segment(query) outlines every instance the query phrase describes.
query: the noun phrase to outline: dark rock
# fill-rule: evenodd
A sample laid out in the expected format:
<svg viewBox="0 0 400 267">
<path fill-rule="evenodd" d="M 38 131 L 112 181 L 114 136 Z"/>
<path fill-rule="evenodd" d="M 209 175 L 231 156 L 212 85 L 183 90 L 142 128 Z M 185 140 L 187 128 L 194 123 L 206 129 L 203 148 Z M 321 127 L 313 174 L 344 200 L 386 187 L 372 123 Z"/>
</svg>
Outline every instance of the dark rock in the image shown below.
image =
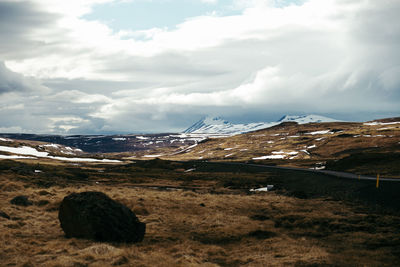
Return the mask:
<svg viewBox="0 0 400 267">
<path fill-rule="evenodd" d="M 138 220 L 135 214 L 128 208 L 122 204 L 113 200 L 103 193 L 99 192 L 84 192 L 80 193 L 73 193 L 65 197 L 61 203 L 59 209 L 59 218 L 61 226 L 67 237 L 87 238 L 99 241 L 118 242 L 139 242 L 143 240 L 145 232 L 146 225 Z"/>
<path fill-rule="evenodd" d="M 22 196 L 17 196 L 13 198 L 10 202 L 12 204 L 22 206 L 29 206 L 33 204 L 31 201 L 30 202 L 27 196 L 20 195 Z"/>
<path fill-rule="evenodd" d="M 9 215 L 6 213 L 2 211 L 0 211 L 0 217 L 2 217 L 10 220 L 11 219 Z"/>
</svg>

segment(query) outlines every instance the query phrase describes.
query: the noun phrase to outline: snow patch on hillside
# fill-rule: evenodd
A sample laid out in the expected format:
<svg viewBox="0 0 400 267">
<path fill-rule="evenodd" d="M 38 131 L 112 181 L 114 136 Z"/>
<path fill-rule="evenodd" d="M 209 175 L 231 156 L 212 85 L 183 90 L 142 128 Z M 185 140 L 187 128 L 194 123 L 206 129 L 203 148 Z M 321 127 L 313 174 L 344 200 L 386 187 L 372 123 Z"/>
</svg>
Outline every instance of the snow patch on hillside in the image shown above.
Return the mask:
<svg viewBox="0 0 400 267">
<path fill-rule="evenodd" d="M 320 131 L 309 132 L 305 134 L 315 135 L 328 134 L 328 133 L 332 134 L 333 133 L 329 131 L 331 130 L 322 130 Z"/>
<path fill-rule="evenodd" d="M 26 156 L 12 155 L 0 155 L 0 159 L 38 159 L 35 157 Z"/>
<path fill-rule="evenodd" d="M 370 123 L 365 123 L 363 124 L 369 126 L 384 125 L 389 125 L 400 124 L 400 122 L 385 122 L 387 123 L 383 122 L 368 122 Z"/>
<path fill-rule="evenodd" d="M 20 155 L 24 155 L 33 156 L 41 158 L 46 158 L 64 161 L 83 162 L 101 162 L 114 163 L 121 162 L 118 160 L 101 159 L 85 158 L 73 158 L 54 156 L 50 156 L 48 152 L 44 152 L 38 151 L 35 148 L 26 146 L 18 147 L 14 147 L 0 146 L 0 151 L 7 152 Z M 12 155 L 15 158 L 21 158 L 20 156 L 16 156 Z M 31 158 L 33 157 L 29 157 L 27 158 Z"/>
<path fill-rule="evenodd" d="M 116 138 L 112 138 L 112 140 L 117 141 L 126 141 L 126 138 L 120 137 Z"/>
<path fill-rule="evenodd" d="M 0 138 L 0 141 L 7 142 L 13 142 L 13 140 L 6 138 Z"/>
<path fill-rule="evenodd" d="M 279 154 L 277 155 L 270 155 L 258 157 L 253 158 L 253 160 L 257 160 L 272 159 L 283 159 L 287 156 Z"/>
<path fill-rule="evenodd" d="M 154 155 L 145 155 L 142 157 L 147 158 L 156 158 L 162 156 L 162 154 L 156 154 Z"/>
<path fill-rule="evenodd" d="M 273 155 L 268 155 L 259 157 L 251 158 L 254 160 L 274 159 L 284 159 L 289 157 L 289 159 L 293 159 L 299 152 L 295 151 L 286 151 L 288 152 L 282 151 L 272 151 L 271 154 Z M 291 156 L 293 157 L 290 157 Z"/>
<path fill-rule="evenodd" d="M 55 144 L 45 144 L 47 145 L 43 145 L 43 147 L 49 147 L 57 149 L 59 148 L 59 145 Z"/>
<path fill-rule="evenodd" d="M 49 153 L 47 152 L 42 152 L 38 151 L 34 148 L 26 146 L 18 147 L 12 147 L 4 146 L 0 146 L 0 151 L 7 152 L 15 154 L 25 155 L 29 155 L 39 157 L 47 157 Z"/>
</svg>

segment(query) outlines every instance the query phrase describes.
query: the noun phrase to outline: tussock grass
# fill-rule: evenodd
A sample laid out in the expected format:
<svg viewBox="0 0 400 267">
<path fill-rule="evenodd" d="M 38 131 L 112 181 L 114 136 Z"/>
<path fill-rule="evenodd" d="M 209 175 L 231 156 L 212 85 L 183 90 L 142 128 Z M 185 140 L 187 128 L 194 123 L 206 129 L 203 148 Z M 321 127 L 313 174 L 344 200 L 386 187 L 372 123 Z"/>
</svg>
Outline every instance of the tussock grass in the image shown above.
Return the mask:
<svg viewBox="0 0 400 267">
<path fill-rule="evenodd" d="M 279 179 L 279 175 L 263 174 L 251 169 L 230 169 L 225 166 L 195 166 L 201 171 L 192 173 L 184 173 L 178 169 L 186 169 L 194 163 L 178 163 L 156 162 L 154 169 L 150 162 L 142 163 L 138 162 L 138 166 L 133 165 L 114 167 L 98 166 L 104 173 L 97 172 L 95 167 L 81 170 L 88 178 L 72 179 L 67 175 L 60 177 L 51 175 L 52 167 L 48 167 L 43 175 L 21 174 L 9 169 L 0 172 L 0 210 L 8 214 L 12 219 L 0 218 L 0 265 L 9 266 L 300 266 L 323 265 L 354 266 L 395 266 L 400 264 L 400 241 L 397 237 L 400 232 L 400 215 L 396 212 L 380 213 L 370 208 L 336 200 L 318 195 L 313 198 L 302 199 L 274 192 L 251 194 L 244 188 L 272 179 Z M 101 243 L 83 239 L 66 238 L 60 227 L 58 219 L 58 207 L 63 197 L 73 192 L 89 191 L 101 191 L 135 211 L 140 220 L 146 223 L 147 229 L 143 242 L 137 244 Z M 35 204 L 26 208 L 9 204 L 12 198 L 23 193 Z M 225 185 L 228 177 L 238 178 L 236 186 Z M 56 173 L 73 173 L 78 171 L 61 167 Z M 141 172 L 133 173 L 140 168 Z"/>
</svg>

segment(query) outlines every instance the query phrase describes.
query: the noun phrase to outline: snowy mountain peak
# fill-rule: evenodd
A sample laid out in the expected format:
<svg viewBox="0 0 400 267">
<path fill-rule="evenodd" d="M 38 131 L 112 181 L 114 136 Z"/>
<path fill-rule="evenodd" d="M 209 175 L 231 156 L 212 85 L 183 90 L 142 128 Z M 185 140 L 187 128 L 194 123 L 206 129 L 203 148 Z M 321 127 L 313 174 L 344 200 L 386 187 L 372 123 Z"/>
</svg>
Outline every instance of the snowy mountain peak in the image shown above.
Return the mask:
<svg viewBox="0 0 400 267">
<path fill-rule="evenodd" d="M 220 117 L 216 117 L 209 116 L 205 117 L 204 117 L 191 126 L 182 132 L 185 133 L 191 133 L 196 132 L 202 129 L 204 129 L 210 126 L 211 125 L 228 125 L 230 124 L 228 121 L 224 120 Z"/>
<path fill-rule="evenodd" d="M 203 122 L 206 124 L 220 125 L 227 124 L 231 124 L 228 121 L 224 120 L 220 117 L 214 117 L 208 116 L 203 119 Z"/>
<path fill-rule="evenodd" d="M 203 118 L 184 131 L 183 133 L 208 134 L 230 135 L 234 135 L 248 132 L 268 128 L 277 125 L 283 122 L 296 122 L 300 124 L 304 124 L 314 122 L 334 122 L 338 120 L 318 115 L 303 115 L 299 116 L 285 115 L 279 120 L 275 122 L 261 122 L 257 123 L 237 124 L 233 124 L 225 120 L 220 117 L 212 117 L 208 116 Z"/>
<path fill-rule="evenodd" d="M 288 122 L 292 121 L 296 122 L 300 124 L 310 123 L 312 122 L 316 123 L 321 122 L 337 122 L 338 120 L 318 115 L 310 114 L 312 115 L 299 115 L 301 116 L 293 115 L 286 115 L 281 118 L 278 122 Z"/>
</svg>

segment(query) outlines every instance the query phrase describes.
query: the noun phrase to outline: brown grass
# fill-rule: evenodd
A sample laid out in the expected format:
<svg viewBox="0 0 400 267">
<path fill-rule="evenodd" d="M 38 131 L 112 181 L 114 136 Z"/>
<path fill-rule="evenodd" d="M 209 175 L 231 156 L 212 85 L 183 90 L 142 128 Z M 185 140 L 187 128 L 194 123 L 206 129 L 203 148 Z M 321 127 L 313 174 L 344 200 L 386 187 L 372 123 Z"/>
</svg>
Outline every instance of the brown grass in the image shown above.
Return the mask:
<svg viewBox="0 0 400 267">
<path fill-rule="evenodd" d="M 400 152 L 400 124 L 386 125 L 366 125 L 362 123 L 352 123 L 337 122 L 333 123 L 314 123 L 298 125 L 293 123 L 288 123 L 257 131 L 226 138 L 217 138 L 211 139 L 181 153 L 175 153 L 183 149 L 167 148 L 160 149 L 153 151 L 141 151 L 132 153 L 138 158 L 146 154 L 162 154 L 162 159 L 177 160 L 199 160 L 222 161 L 247 161 L 257 157 L 270 155 L 275 151 L 283 151 L 288 152 L 295 151 L 299 152 L 293 159 L 277 160 L 257 160 L 258 163 L 274 165 L 305 167 L 314 167 L 317 163 L 341 159 L 355 153 L 378 153 L 387 154 Z M 400 177 L 400 167 L 392 167 L 388 170 L 387 165 L 381 164 L 374 169 L 374 175 L 378 172 L 390 177 Z M 346 171 L 356 170 L 361 174 L 371 174 L 371 170 L 366 167 L 354 165 Z M 311 135 L 307 133 L 330 129 L 331 133 Z M 400 166 L 398 160 L 394 166 Z M 308 150 L 306 154 L 303 150 Z"/>
<path fill-rule="evenodd" d="M 111 174 L 98 185 L 90 179 L 78 182 L 68 179 L 58 184 L 49 184 L 45 187 L 34 184 L 36 178 L 7 171 L 0 173 L 0 210 L 9 215 L 11 219 L 0 217 L 0 266 L 243 266 L 306 266 L 327 265 L 350 266 L 394 266 L 400 264 L 400 215 L 395 213 L 384 214 L 372 212 L 368 208 L 325 198 L 301 199 L 272 193 L 248 194 L 241 190 L 225 188 L 219 183 L 210 183 L 206 180 L 185 181 L 188 186 L 203 185 L 204 189 L 195 191 L 179 189 L 150 188 L 157 183 L 172 185 L 180 185 L 182 172 L 164 172 L 158 174 L 170 180 L 155 180 L 144 187 Z M 82 239 L 66 239 L 59 225 L 57 208 L 63 197 L 70 193 L 89 190 L 102 191 L 135 211 L 140 220 L 148 224 L 144 242 L 137 244 L 100 243 Z M 26 207 L 11 205 L 8 201 L 20 194 L 27 195 L 34 205 Z M 230 173 L 207 173 L 215 180 Z M 49 175 L 46 179 L 57 179 Z"/>
</svg>

